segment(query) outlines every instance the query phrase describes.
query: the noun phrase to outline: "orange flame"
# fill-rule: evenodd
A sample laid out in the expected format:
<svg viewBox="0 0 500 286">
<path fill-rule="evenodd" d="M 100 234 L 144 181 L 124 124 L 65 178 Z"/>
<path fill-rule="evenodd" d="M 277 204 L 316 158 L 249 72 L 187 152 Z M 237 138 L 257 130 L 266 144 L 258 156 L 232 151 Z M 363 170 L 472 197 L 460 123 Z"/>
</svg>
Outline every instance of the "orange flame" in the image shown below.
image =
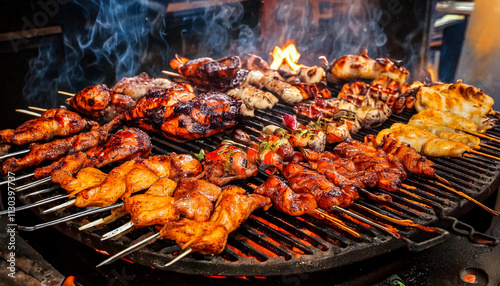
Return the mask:
<svg viewBox="0 0 500 286">
<path fill-rule="evenodd" d="M 278 70 L 282 65 L 282 64 L 286 63 L 290 69 L 295 72 L 301 68 L 305 66 L 297 63 L 301 55 L 297 50 L 294 44 L 293 40 L 287 42 L 283 47 L 283 49 L 277 46 L 276 45 L 271 53 L 272 58 L 273 56 L 273 61 L 270 66 L 271 69 Z"/>
</svg>

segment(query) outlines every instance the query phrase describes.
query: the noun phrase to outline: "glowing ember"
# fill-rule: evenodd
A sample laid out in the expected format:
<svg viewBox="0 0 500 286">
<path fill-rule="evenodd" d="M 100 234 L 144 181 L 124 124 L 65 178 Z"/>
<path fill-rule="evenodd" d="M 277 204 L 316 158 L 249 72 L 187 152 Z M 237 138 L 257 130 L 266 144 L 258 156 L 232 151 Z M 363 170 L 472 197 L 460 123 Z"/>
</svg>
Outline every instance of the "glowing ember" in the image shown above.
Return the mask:
<svg viewBox="0 0 500 286">
<path fill-rule="evenodd" d="M 469 275 L 465 275 L 462 279 L 463 281 L 468 283 L 475 284 L 477 283 L 476 278 L 476 276 L 472 274 L 467 274 Z"/>
<path fill-rule="evenodd" d="M 106 255 L 110 255 L 107 251 L 101 250 L 95 248 L 93 249 L 100 253 Z"/>
<path fill-rule="evenodd" d="M 75 277 L 73 276 L 68 276 L 63 282 L 61 286 L 75 286 Z"/>
<path fill-rule="evenodd" d="M 283 64 L 287 64 L 290 69 L 294 72 L 305 66 L 298 64 L 299 57 L 300 59 L 300 54 L 297 50 L 292 40 L 287 42 L 284 46 L 283 49 L 277 46 L 276 45 L 270 55 L 273 57 L 273 61 L 270 67 L 271 69 L 278 70 Z"/>
</svg>

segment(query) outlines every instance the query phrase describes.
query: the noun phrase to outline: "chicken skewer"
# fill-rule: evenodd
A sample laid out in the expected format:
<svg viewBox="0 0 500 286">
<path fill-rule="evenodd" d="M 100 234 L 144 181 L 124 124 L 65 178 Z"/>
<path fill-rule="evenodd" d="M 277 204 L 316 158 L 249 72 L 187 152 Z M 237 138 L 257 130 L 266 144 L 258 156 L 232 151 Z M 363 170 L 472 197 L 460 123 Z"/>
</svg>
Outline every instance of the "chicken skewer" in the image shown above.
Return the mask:
<svg viewBox="0 0 500 286">
<path fill-rule="evenodd" d="M 435 157 L 457 157 L 466 156 L 465 152 L 476 154 L 496 160 L 500 160 L 500 158 L 491 155 L 476 151 L 464 144 L 457 142 L 444 140 L 425 130 L 413 126 L 400 123 L 395 123 L 389 129 L 385 129 L 379 132 L 376 139 L 377 144 L 380 144 L 384 136 L 389 136 L 416 149 L 416 151 L 426 156 Z"/>
</svg>

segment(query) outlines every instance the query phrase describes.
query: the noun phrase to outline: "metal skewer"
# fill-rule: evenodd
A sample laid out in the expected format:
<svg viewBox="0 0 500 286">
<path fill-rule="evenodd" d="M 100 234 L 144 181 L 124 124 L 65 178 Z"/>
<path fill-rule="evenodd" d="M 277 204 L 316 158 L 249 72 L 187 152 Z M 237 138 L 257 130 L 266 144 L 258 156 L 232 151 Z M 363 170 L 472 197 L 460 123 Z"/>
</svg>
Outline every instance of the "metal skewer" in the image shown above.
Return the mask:
<svg viewBox="0 0 500 286">
<path fill-rule="evenodd" d="M 84 211 L 77 213 L 69 215 L 65 217 L 48 222 L 39 224 L 34 226 L 22 226 L 18 225 L 17 227 L 19 230 L 26 231 L 32 231 L 50 226 L 51 226 L 78 218 L 97 213 L 113 209 L 119 207 L 123 205 L 123 203 L 119 203 L 106 207 L 100 208 L 90 208 Z"/>
<path fill-rule="evenodd" d="M 1 160 L 12 157 L 26 153 L 30 152 L 30 149 L 25 149 L 23 150 L 22 150 L 11 153 L 1 156 L 0 155 L 0 160 Z"/>
<path fill-rule="evenodd" d="M 153 235 L 142 240 L 137 243 L 132 245 L 108 258 L 96 266 L 96 268 L 105 265 L 109 264 L 113 262 L 122 257 L 134 252 L 155 241 L 159 238 L 160 238 L 160 233 L 157 233 Z"/>
<path fill-rule="evenodd" d="M 125 212 L 121 212 L 123 213 L 113 213 L 108 216 L 104 218 L 100 218 L 98 219 L 81 226 L 79 229 L 81 231 L 98 225 L 103 224 L 107 224 L 112 222 L 126 215 L 127 213 Z"/>
<path fill-rule="evenodd" d="M 56 190 L 60 188 L 60 185 L 55 185 L 49 188 L 33 192 L 34 193 L 30 193 L 23 196 L 25 197 L 28 197 L 40 194 L 42 194 Z"/>
<path fill-rule="evenodd" d="M 17 109 L 14 111 L 21 113 L 22 113 L 33 116 L 37 117 L 41 117 L 41 114 L 33 112 L 28 110 L 21 109 Z"/>
<path fill-rule="evenodd" d="M 32 182 L 28 184 L 15 188 L 15 191 L 18 192 L 34 187 L 51 181 L 51 176 L 44 178 L 34 182 Z"/>
<path fill-rule="evenodd" d="M 39 206 L 55 201 L 66 198 L 69 196 L 67 195 L 58 195 L 44 199 L 41 200 L 34 203 L 30 204 L 15 208 L 14 212 L 23 211 L 21 210 L 29 209 L 34 207 Z M 0 215 L 2 215 L 10 212 L 7 210 L 0 212 Z"/>
<path fill-rule="evenodd" d="M 0 185 L 2 185 L 15 182 L 20 180 L 34 176 L 34 173 L 31 173 L 29 174 L 17 177 L 15 179 L 11 180 L 7 180 L 0 182 Z"/>
<path fill-rule="evenodd" d="M 166 267 L 168 267 L 172 265 L 186 256 L 190 254 L 193 250 L 192 248 L 187 248 L 184 252 L 179 255 L 169 262 L 164 265 Z"/>
</svg>

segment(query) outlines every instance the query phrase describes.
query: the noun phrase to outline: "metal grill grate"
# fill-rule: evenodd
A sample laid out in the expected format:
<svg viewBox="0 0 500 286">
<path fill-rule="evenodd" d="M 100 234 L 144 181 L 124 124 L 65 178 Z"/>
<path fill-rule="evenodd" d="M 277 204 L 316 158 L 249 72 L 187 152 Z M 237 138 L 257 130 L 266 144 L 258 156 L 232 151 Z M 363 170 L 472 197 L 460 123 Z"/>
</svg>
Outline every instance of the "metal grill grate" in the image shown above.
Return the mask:
<svg viewBox="0 0 500 286">
<path fill-rule="evenodd" d="M 192 254 L 171 266 L 169 270 L 192 274 L 215 275 L 272 275 L 309 272 L 346 265 L 385 253 L 397 248 L 403 247 L 405 243 L 378 229 L 358 221 L 354 218 L 341 212 L 331 214 L 344 224 L 360 233 L 361 237 L 357 238 L 327 222 L 310 216 L 293 217 L 271 209 L 267 212 L 257 211 L 236 231 L 230 235 L 227 246 L 221 255 L 211 256 Z M 437 224 L 443 225 L 442 215 L 460 215 L 468 211 L 474 205 L 447 191 L 432 181 L 420 178 L 410 174 L 403 189 L 410 191 L 413 195 L 402 193 L 390 193 L 393 198 L 393 203 L 381 203 L 360 199 L 359 205 L 367 207 L 394 219 L 410 219 L 422 225 Z M 499 186 L 499 162 L 478 156 L 478 159 L 467 158 L 435 159 L 437 173 L 449 181 L 453 187 L 479 200 L 483 200 Z M 103 227 L 90 229 L 81 232 L 76 229 L 85 222 L 75 221 L 55 226 L 69 236 L 97 249 L 114 253 L 149 235 L 155 230 L 151 227 L 135 230 L 114 241 L 100 241 L 100 236 L 128 221 L 128 216 Z M 153 136 L 154 147 L 152 152 L 157 154 L 182 153 L 196 154 L 202 149 L 213 151 L 223 139 L 231 139 L 229 132 L 210 137 L 181 144 Z M 134 262 L 160 269 L 181 251 L 173 241 L 159 240 L 130 256 Z M 256 111 L 256 117 L 243 120 L 237 127 L 248 133 L 253 141 L 260 135 L 251 128 L 259 129 L 269 124 L 281 125 L 281 116 L 286 113 L 293 113 L 291 106 L 278 104 L 273 110 Z M 392 116 L 380 128 L 369 130 L 362 130 L 352 137 L 361 141 L 366 134 L 375 134 L 383 128 L 387 128 L 395 122 L 407 122 L 415 111 L 406 111 L 401 114 Z M 427 238 L 428 234 L 423 231 L 398 225 L 386 220 L 372 217 L 373 220 L 398 230 L 401 235 L 411 238 Z M 233 182 L 249 190 L 253 189 L 247 183 L 259 185 L 266 180 L 266 175 L 261 174 L 245 181 Z M 74 207 L 54 214 L 43 216 L 46 221 L 64 216 L 78 209 Z M 360 206 L 353 206 L 350 210 L 366 217 L 372 216 Z M 42 198 L 34 195 L 28 199 L 20 197 L 25 204 Z M 498 156 L 499 152 L 483 148 L 483 152 Z M 496 128 L 490 132 L 500 137 L 500 129 Z M 88 216 L 89 221 L 108 214 Z M 488 142 L 491 146 L 500 147 L 498 143 Z M 383 193 L 389 193 L 384 190 L 378 190 Z"/>
</svg>

